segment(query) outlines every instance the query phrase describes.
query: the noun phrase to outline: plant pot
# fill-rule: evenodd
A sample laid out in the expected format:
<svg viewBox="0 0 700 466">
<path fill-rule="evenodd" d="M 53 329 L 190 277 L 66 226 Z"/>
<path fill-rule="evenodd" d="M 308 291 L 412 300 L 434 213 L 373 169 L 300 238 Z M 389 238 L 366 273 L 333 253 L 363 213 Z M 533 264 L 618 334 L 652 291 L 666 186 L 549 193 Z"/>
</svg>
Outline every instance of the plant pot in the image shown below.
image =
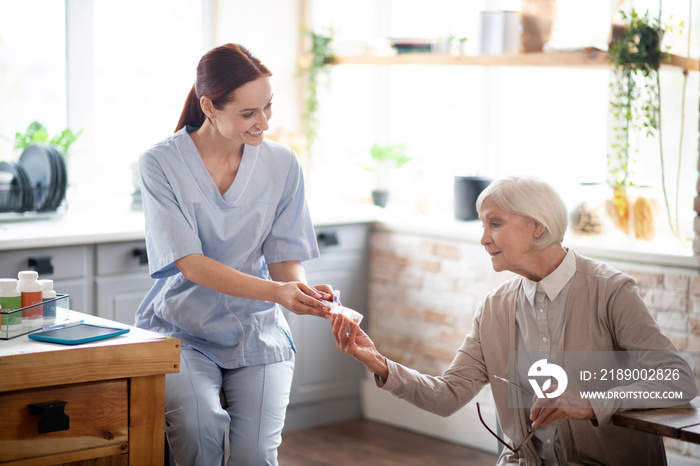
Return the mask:
<svg viewBox="0 0 700 466">
<path fill-rule="evenodd" d="M 653 27 L 649 25 L 641 25 L 637 30 L 638 35 L 632 40 L 628 37 L 629 26 L 625 24 L 618 24 L 612 23 L 609 35 L 608 47 L 610 51 L 619 42 L 625 40 L 623 51 L 625 52 L 617 58 L 627 63 L 638 61 L 652 64 L 651 68 L 656 69 L 656 64 L 660 63 L 661 57 L 661 50 L 660 45 L 665 31 Z"/>
<path fill-rule="evenodd" d="M 557 16 L 557 9 L 556 0 L 523 0 L 521 8 L 522 38 L 522 44 L 521 51 L 526 53 L 533 52 L 541 52 L 545 43 L 549 42 L 554 24 Z"/>
<path fill-rule="evenodd" d="M 481 193 L 492 181 L 491 179 L 479 177 L 467 176 L 455 176 L 454 181 L 454 215 L 456 220 L 474 220 L 478 219 L 478 214 L 476 210 L 476 200 Z"/>
<path fill-rule="evenodd" d="M 372 197 L 374 205 L 384 208 L 387 204 L 389 195 L 389 190 L 372 190 Z"/>
<path fill-rule="evenodd" d="M 626 234 L 640 240 L 650 241 L 654 239 L 656 231 L 656 220 L 658 216 L 659 209 L 658 200 L 644 189 L 636 188 L 633 193 L 624 193 L 619 190 L 614 190 L 613 199 L 608 201 L 608 213 L 616 227 Z"/>
<path fill-rule="evenodd" d="M 630 201 L 625 189 L 615 188 L 613 191 L 613 195 L 612 199 L 609 199 L 606 206 L 608 214 L 616 228 L 626 234 L 629 234 L 629 228 L 630 224 L 629 220 L 630 206 Z"/>
<path fill-rule="evenodd" d="M 631 206 L 630 224 L 635 238 L 648 241 L 653 241 L 656 231 L 656 221 L 658 210 L 658 203 L 656 199 L 640 195 L 636 198 Z"/>
</svg>

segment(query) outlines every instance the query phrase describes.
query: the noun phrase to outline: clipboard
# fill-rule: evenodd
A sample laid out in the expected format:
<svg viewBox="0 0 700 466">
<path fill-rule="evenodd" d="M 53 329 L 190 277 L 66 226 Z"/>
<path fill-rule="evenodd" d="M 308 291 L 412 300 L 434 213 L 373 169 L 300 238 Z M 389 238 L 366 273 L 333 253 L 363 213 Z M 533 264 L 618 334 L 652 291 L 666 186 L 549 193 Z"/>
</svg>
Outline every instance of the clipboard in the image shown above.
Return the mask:
<svg viewBox="0 0 700 466">
<path fill-rule="evenodd" d="M 29 338 L 35 340 L 61 344 L 70 345 L 76 345 L 111 338 L 128 333 L 129 328 L 116 328 L 93 325 L 82 323 L 81 324 L 63 328 L 41 331 L 29 334 Z"/>
</svg>

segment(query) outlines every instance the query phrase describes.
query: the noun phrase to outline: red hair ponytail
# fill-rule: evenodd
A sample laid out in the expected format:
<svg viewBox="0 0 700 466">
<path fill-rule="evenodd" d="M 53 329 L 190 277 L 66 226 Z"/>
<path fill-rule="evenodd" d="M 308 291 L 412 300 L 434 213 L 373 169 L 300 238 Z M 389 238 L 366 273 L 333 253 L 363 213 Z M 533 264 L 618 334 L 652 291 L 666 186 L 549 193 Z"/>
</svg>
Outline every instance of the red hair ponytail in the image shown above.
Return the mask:
<svg viewBox="0 0 700 466">
<path fill-rule="evenodd" d="M 183 110 L 177 125 L 175 132 L 176 132 L 185 126 L 190 126 L 199 127 L 204 123 L 205 115 L 201 108 L 199 100 L 197 96 L 194 84 L 188 95 L 184 105 Z"/>
</svg>

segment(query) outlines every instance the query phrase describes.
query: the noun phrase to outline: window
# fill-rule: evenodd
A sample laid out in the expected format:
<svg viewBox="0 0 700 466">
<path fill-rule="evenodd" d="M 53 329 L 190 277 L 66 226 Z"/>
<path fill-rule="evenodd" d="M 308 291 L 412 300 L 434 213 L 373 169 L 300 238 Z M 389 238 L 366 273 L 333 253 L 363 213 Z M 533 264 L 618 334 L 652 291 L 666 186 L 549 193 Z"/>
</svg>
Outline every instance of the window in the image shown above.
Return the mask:
<svg viewBox="0 0 700 466">
<path fill-rule="evenodd" d="M 115 203 L 127 207 L 133 190 L 131 166 L 144 151 L 173 132 L 188 92 L 194 83 L 196 63 L 206 50 L 204 30 L 204 0 L 66 0 L 10 0 L 0 3 L 0 103 L 5 112 L 0 113 L 0 133 L 3 137 L 0 147 L 0 159 L 14 160 L 19 154 L 11 149 L 14 132 L 25 130 L 30 122 L 37 120 L 46 126 L 50 134 L 58 133 L 67 126 L 84 132 L 71 149 L 72 155 L 68 162 L 69 187 L 68 200 L 71 205 L 107 206 Z"/>
<path fill-rule="evenodd" d="M 330 87 L 324 91 L 318 149 L 324 173 L 352 173 L 355 178 L 345 186 L 326 180 L 322 190 L 347 198 L 367 197 L 373 181 L 358 166 L 357 161 L 367 157 L 373 142 L 388 143 L 407 142 L 415 163 L 396 173 L 392 189 L 393 203 L 445 211 L 452 209 L 452 176 L 468 174 L 498 177 L 513 174 L 534 174 L 550 181 L 562 192 L 571 209 L 582 201 L 580 183 L 606 183 L 609 121 L 608 108 L 610 71 L 604 68 L 586 69 L 546 67 L 390 66 L 342 65 L 332 68 Z M 342 1 L 314 0 L 313 28 L 320 31 L 333 26 L 339 54 L 383 53 L 387 38 L 439 38 L 450 34 L 467 36 L 469 54 L 479 53 L 479 15 L 484 3 L 443 0 L 434 2 L 402 1 L 379 2 L 352 10 Z M 682 76 L 680 69 L 661 72 L 666 185 L 674 208 L 676 179 L 679 172 L 679 209 L 681 229 L 686 237 L 693 237 L 693 200 L 697 194 L 698 126 L 698 72 L 689 73 L 685 109 L 683 159 L 678 171 Z M 569 47 L 576 42 L 605 48 L 614 3 L 606 0 L 588 3 L 560 0 L 556 43 Z M 652 185 L 655 197 L 662 203 L 658 144 L 651 141 L 636 155 L 633 169 L 636 185 Z M 689 20 L 686 2 L 665 2 L 664 20 L 677 24 L 682 20 L 696 33 L 700 28 L 700 14 L 696 11 Z M 687 55 L 687 37 L 668 32 L 664 44 L 671 44 L 673 54 Z M 669 231 L 663 207 L 656 226 L 660 232 Z M 586 25 L 586 31 L 565 27 L 567 22 Z M 697 59 L 700 49 L 695 43 L 690 54 Z M 653 11 L 658 5 L 636 5 Z"/>
<path fill-rule="evenodd" d="M 296 73 L 302 0 L 5 0 L 0 3 L 0 145 L 0 160 L 18 156 L 12 149 L 12 136 L 38 119 L 54 134 L 67 126 L 83 132 L 69 162 L 69 199 L 73 204 L 114 202 L 128 204 L 132 186 L 131 166 L 143 151 L 173 132 L 185 98 L 194 81 L 196 64 L 205 50 L 225 42 L 244 43 L 272 69 L 276 103 L 270 131 L 281 135 L 280 141 L 296 146 L 303 104 Z M 374 179 L 362 168 L 372 143 L 408 142 L 414 162 L 393 176 L 392 204 L 447 211 L 452 207 L 452 176 L 460 174 L 478 174 L 495 177 L 511 173 L 532 173 L 545 177 L 563 191 L 571 206 L 580 201 L 579 182 L 605 182 L 608 145 L 608 84 L 611 74 L 605 69 L 439 66 L 382 66 L 344 65 L 331 68 L 329 83 L 320 89 L 320 127 L 307 178 L 310 198 L 338 201 L 368 201 Z M 461 0 L 307 0 L 312 28 L 321 33 L 333 28 L 337 54 L 386 54 L 387 38 L 467 36 L 467 54 L 479 53 L 479 13 L 487 5 L 518 8 L 520 1 L 468 2 Z M 662 72 L 664 151 L 668 189 L 674 209 L 676 180 L 680 172 L 678 204 L 683 234 L 692 237 L 693 203 L 697 190 L 699 72 L 688 74 L 685 116 L 681 117 L 683 77 L 678 69 Z M 570 34 L 559 38 L 561 45 L 583 40 L 601 47 L 617 0 L 557 0 L 560 16 L 587 28 L 558 28 Z M 658 148 L 650 141 L 637 157 L 635 183 L 654 185 L 660 201 Z M 664 19 L 675 24 L 683 20 L 695 38 L 700 30 L 700 9 L 695 8 L 689 19 L 687 2 L 664 2 Z M 687 37 L 672 32 L 663 38 L 677 56 L 688 54 Z M 659 8 L 652 0 L 635 0 L 637 9 Z M 700 56 L 700 41 L 692 40 L 690 57 Z M 662 210 L 657 227 L 667 229 Z M 683 129 L 683 147 L 678 144 Z"/>
<path fill-rule="evenodd" d="M 26 130 L 30 123 L 37 120 L 57 132 L 66 126 L 66 84 L 65 9 L 63 2 L 52 0 L 7 0 L 0 3 L 0 109 L 0 160 L 13 160 L 13 139 L 16 132 Z"/>
<path fill-rule="evenodd" d="M 124 204 L 128 203 L 128 195 L 132 190 L 131 165 L 150 147 L 174 132 L 187 95 L 194 83 L 197 63 L 206 50 L 204 30 L 204 0 L 92 0 L 92 19 L 82 26 L 92 30 L 92 89 L 75 98 L 88 100 L 89 121 L 81 114 L 81 126 L 90 130 L 90 147 L 81 147 L 80 162 L 72 167 L 81 181 L 81 201 L 92 197 L 84 193 L 104 192 L 110 198 L 122 199 Z M 105 176 L 109 178 L 109 192 L 105 192 Z"/>
</svg>

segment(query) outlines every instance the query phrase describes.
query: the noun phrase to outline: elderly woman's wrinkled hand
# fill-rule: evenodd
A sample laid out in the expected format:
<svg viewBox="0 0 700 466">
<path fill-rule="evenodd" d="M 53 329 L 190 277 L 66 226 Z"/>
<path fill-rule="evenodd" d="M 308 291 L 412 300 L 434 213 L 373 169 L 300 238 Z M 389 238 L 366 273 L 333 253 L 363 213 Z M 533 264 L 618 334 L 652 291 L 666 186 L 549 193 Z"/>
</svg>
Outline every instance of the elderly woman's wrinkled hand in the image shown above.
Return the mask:
<svg viewBox="0 0 700 466">
<path fill-rule="evenodd" d="M 360 362 L 370 371 L 378 375 L 385 381 L 388 377 L 388 369 L 385 357 L 377 351 L 373 341 L 369 337 L 359 326 L 341 314 L 332 314 L 331 318 L 332 326 L 332 331 L 335 337 L 337 348 L 343 352 L 352 356 Z"/>
<path fill-rule="evenodd" d="M 538 427 L 548 425 L 561 418 L 575 420 L 590 420 L 595 419 L 595 414 L 588 400 L 582 398 L 571 390 L 567 390 L 559 396 L 555 398 L 537 398 L 532 407 L 530 413 L 530 418 L 533 422 L 532 427 L 534 430 Z M 556 391 L 556 386 L 551 386 L 548 392 Z"/>
</svg>

